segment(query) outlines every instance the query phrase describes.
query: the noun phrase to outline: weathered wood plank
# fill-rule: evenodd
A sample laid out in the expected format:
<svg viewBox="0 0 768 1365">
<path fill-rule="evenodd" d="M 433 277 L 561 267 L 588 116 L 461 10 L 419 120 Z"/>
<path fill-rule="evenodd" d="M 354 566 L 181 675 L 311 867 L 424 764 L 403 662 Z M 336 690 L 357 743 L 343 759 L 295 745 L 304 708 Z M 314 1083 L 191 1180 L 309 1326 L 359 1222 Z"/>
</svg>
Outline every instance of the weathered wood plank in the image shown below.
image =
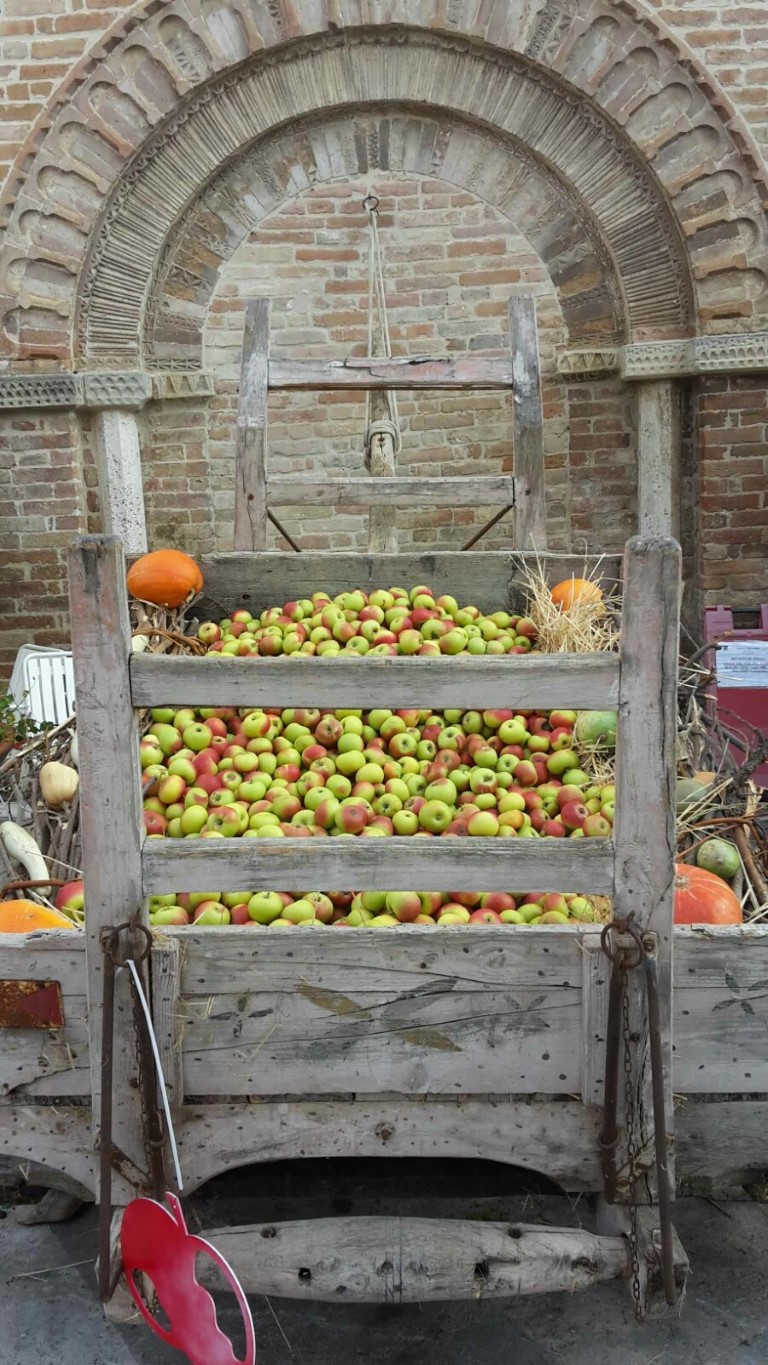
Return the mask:
<svg viewBox="0 0 768 1365">
<path fill-rule="evenodd" d="M 605 1080 L 605 1059 L 607 1028 L 609 987 L 611 970 L 609 962 L 600 945 L 598 935 L 582 939 L 582 1068 L 581 1091 L 583 1104 L 593 1106 L 600 1106 L 604 1103 Z"/>
<path fill-rule="evenodd" d="M 742 1100 L 711 1102 L 693 1099 L 679 1103 L 675 1117 L 676 1129 L 677 1172 L 679 1180 L 718 1176 L 733 1171 L 766 1170 L 766 1135 L 768 1131 L 768 1100 Z"/>
<path fill-rule="evenodd" d="M 544 471 L 543 422 L 538 340 L 534 298 L 527 296 L 515 296 L 510 299 L 509 309 L 514 385 L 514 420 L 513 445 L 516 492 L 514 519 L 514 544 L 522 549 L 544 550 L 546 543 L 546 519 Z"/>
<path fill-rule="evenodd" d="M 88 1036 L 88 1015 L 85 994 L 85 975 L 83 971 L 80 995 L 62 997 L 64 1027 L 47 1030 L 3 1029 L 0 1033 L 0 1095 L 19 1097 L 19 1093 L 58 1096 L 67 1094 L 81 1096 L 90 1092 Z"/>
<path fill-rule="evenodd" d="M 510 476 L 469 476 L 427 478 L 383 476 L 376 477 L 356 476 L 337 478 L 304 475 L 297 478 L 270 478 L 267 482 L 267 500 L 270 505 L 324 505 L 336 507 L 365 506 L 387 510 L 387 504 L 449 506 L 507 505 L 514 502 L 515 479 Z"/>
<path fill-rule="evenodd" d="M 395 444 L 392 430 L 371 431 L 371 424 L 383 420 L 390 421 L 397 413 L 395 396 L 390 390 L 369 391 L 367 398 L 366 467 L 370 475 L 377 481 L 383 478 L 392 479 L 396 473 L 396 457 Z M 368 549 L 370 553 L 396 553 L 398 548 L 397 513 L 395 502 L 381 500 L 370 504 L 368 519 Z"/>
<path fill-rule="evenodd" d="M 170 1106 L 177 1111 L 183 1100 L 181 1057 L 182 1021 L 180 1003 L 180 940 L 161 935 L 153 933 L 153 945 L 151 959 L 151 1004 L 154 1027 Z"/>
<path fill-rule="evenodd" d="M 333 595 L 359 587 L 366 591 L 393 585 L 409 587 L 425 582 L 436 594 L 451 593 L 463 604 L 473 604 L 486 611 L 522 609 L 524 604 L 515 564 L 525 562 L 524 556 L 503 551 L 481 550 L 472 554 L 443 551 L 425 554 L 367 554 L 266 552 L 255 557 L 238 553 L 219 554 L 201 557 L 206 590 L 199 610 L 217 616 L 246 605 L 252 611 L 308 596 L 321 589 Z M 591 557 L 550 553 L 541 557 L 553 583 L 573 575 L 581 577 L 585 570 L 598 564 L 600 580 L 609 591 L 621 580 L 621 556 Z"/>
<path fill-rule="evenodd" d="M 282 359 L 269 361 L 269 389 L 281 390 L 384 389 L 402 390 L 427 389 L 452 390 L 501 390 L 509 388 L 515 381 L 511 359 L 482 358 L 476 355 L 462 354 L 451 358 L 413 357 L 354 357 L 331 361 Z"/>
<path fill-rule="evenodd" d="M 458 988 L 425 992 L 421 982 L 412 990 L 355 992 L 355 996 L 317 988 L 311 976 L 284 993 L 262 992 L 252 996 L 220 995 L 184 1003 L 183 1062 L 185 1092 L 209 1095 L 350 1092 L 466 1093 L 508 1090 L 520 1094 L 579 1090 L 581 1064 L 579 1031 L 580 993 L 575 987 L 540 987 L 464 993 Z"/>
<path fill-rule="evenodd" d="M 401 708 L 430 706 L 434 709 L 484 707 L 602 709 L 616 708 L 618 695 L 619 661 L 617 655 L 599 654 L 436 657 L 343 657 L 319 658 L 294 654 L 276 659 L 244 659 L 134 654 L 130 666 L 132 700 L 135 707 L 155 706 L 172 702 L 193 706 L 310 706 L 339 708 L 353 706 Z"/>
<path fill-rule="evenodd" d="M 680 538 L 680 470 L 681 448 L 679 420 L 679 386 L 674 380 L 656 380 L 640 383 L 636 387 L 638 422 L 638 530 L 641 535 L 667 535 Z"/>
<path fill-rule="evenodd" d="M 742 989 L 734 983 L 731 988 L 675 990 L 673 999 L 674 1011 L 673 1080 L 675 1093 L 694 1094 L 699 1093 L 728 1094 L 768 1092 L 768 981 L 764 981 L 761 989 Z M 768 1138 L 766 1144 L 766 1162 L 768 1166 Z"/>
<path fill-rule="evenodd" d="M 63 930 L 47 930 L 32 934 L 4 934 L 0 946 L 0 978 L 11 980 L 54 980 L 59 982 L 63 996 L 85 995 L 86 985 L 86 952 L 85 935 L 79 931 Z"/>
<path fill-rule="evenodd" d="M 84 873 L 88 888 L 88 912 L 86 928 L 94 1138 L 99 1137 L 104 959 L 100 938 L 103 929 L 126 923 L 142 911 L 141 870 L 142 810 L 138 734 L 131 703 L 127 663 L 131 650 L 131 631 L 125 588 L 125 563 L 120 543 L 112 537 L 88 537 L 77 540 L 69 556 L 70 592 L 80 769 L 88 778 L 82 785 L 80 807 Z M 132 1085 L 137 1066 L 128 973 L 118 973 L 115 994 L 116 1015 L 121 1024 L 115 1029 L 113 1140 L 128 1162 L 141 1169 L 144 1144 L 137 1089 Z M 115 1198 L 131 1190 L 119 1176 L 115 1183 Z"/>
<path fill-rule="evenodd" d="M 613 894 L 613 862 L 610 842 L 601 839 L 573 840 L 462 839 L 445 837 L 422 841 L 400 836 L 377 841 L 349 836 L 332 839 L 232 839 L 146 840 L 143 852 L 144 895 L 214 888 L 221 891 L 270 889 L 303 886 L 318 890 L 342 890 L 363 887 L 370 890 L 451 889 L 458 887 L 529 892 L 547 886 L 553 889 Z M 436 931 L 424 927 L 424 935 Z"/>
<path fill-rule="evenodd" d="M 95 1161 L 90 1108 L 72 1105 L 24 1104 L 0 1104 L 0 1152 L 5 1156 L 17 1158 L 22 1169 L 27 1161 L 39 1162 L 52 1172 L 57 1172 L 72 1179 L 93 1197 L 96 1189 Z"/>
<path fill-rule="evenodd" d="M 269 353 L 270 299 L 260 298 L 247 303 L 242 355 L 241 377 L 236 432 L 235 472 L 234 539 L 235 550 L 257 551 L 266 549 L 267 523 L 266 467 L 267 411 L 267 392 Z"/>
<path fill-rule="evenodd" d="M 482 1096 L 422 1096 L 372 1095 L 346 1100 L 340 1098 L 275 1100 L 185 1106 L 177 1128 L 186 1189 L 191 1192 L 216 1174 L 245 1164 L 301 1157 L 392 1157 L 409 1158 L 460 1157 L 497 1161 L 544 1173 L 570 1191 L 601 1188 L 601 1171 L 597 1144 L 598 1114 L 575 1101 L 511 1099 L 505 1094 Z"/>
<path fill-rule="evenodd" d="M 346 1301 L 396 1304 L 509 1297 L 559 1290 L 569 1292 L 627 1274 L 628 1246 L 622 1237 L 600 1237 L 580 1229 L 561 1229 L 518 1224 L 393 1217 L 334 1218 L 216 1229 L 209 1237 L 233 1268 L 246 1292 L 336 1302 L 343 1292 Z M 207 1269 L 201 1266 L 200 1282 L 216 1286 Z"/>
<path fill-rule="evenodd" d="M 625 549 L 621 650 L 621 669 L 616 783 L 619 794 L 614 831 L 615 863 L 614 917 L 621 919 L 633 916 L 635 929 L 655 936 L 666 1117 L 670 1167 L 673 1126 L 671 1067 L 671 965 L 673 924 L 675 840 L 674 800 L 681 554 L 676 542 L 662 538 L 634 538 Z M 644 971 L 640 969 L 628 974 L 630 1027 L 638 1040 L 634 1049 L 632 1082 L 635 1094 L 638 1134 L 653 1134 L 654 1126 L 651 1098 L 651 1071 Z"/>
<path fill-rule="evenodd" d="M 674 989 L 676 994 L 692 988 L 713 987 L 721 989 L 725 997 L 732 988 L 742 993 L 755 989 L 761 991 L 768 988 L 768 925 L 749 924 L 741 926 L 676 927 L 674 933 L 675 974 Z"/>
</svg>

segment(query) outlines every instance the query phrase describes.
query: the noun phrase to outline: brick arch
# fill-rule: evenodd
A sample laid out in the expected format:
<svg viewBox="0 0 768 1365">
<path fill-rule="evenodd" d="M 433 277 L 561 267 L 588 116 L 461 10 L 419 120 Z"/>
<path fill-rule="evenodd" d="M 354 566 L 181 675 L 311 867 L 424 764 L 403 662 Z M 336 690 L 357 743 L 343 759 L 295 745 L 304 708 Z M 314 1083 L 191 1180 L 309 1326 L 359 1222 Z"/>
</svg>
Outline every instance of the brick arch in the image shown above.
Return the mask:
<svg viewBox="0 0 768 1365">
<path fill-rule="evenodd" d="M 754 181 L 758 168 L 726 102 L 704 79 L 690 56 L 676 49 L 637 5 L 578 4 L 575 0 L 536 0 L 523 7 L 482 6 L 471 22 L 458 0 L 392 0 L 387 22 L 360 32 L 332 21 L 331 7 L 231 0 L 223 8 L 203 0 L 171 1 L 102 43 L 103 59 L 77 69 L 62 103 L 35 132 L 26 148 L 22 175 L 15 180 L 5 259 L 18 286 L 3 287 L 1 343 L 6 356 L 69 359 L 77 349 L 73 338 L 74 294 L 88 295 L 83 262 L 104 259 L 103 240 L 132 214 L 146 215 L 135 170 L 150 157 L 164 160 L 166 179 L 150 210 L 164 209 L 184 175 L 182 134 L 189 129 L 194 163 L 203 110 L 222 105 L 227 86 L 267 85 L 278 68 L 298 74 L 307 44 L 331 67 L 330 52 L 359 53 L 368 41 L 368 61 L 352 82 L 352 96 L 361 102 L 403 92 L 375 89 L 381 68 L 387 68 L 387 85 L 396 86 L 386 48 L 397 44 L 401 67 L 412 66 L 425 86 L 441 65 L 445 107 L 451 107 L 455 90 L 464 84 L 462 112 L 504 129 L 506 116 L 530 147 L 529 123 L 541 117 L 545 94 L 556 107 L 546 119 L 540 155 L 557 165 L 557 138 L 566 172 L 598 152 L 591 190 L 573 186 L 596 216 L 619 264 L 629 337 L 660 336 L 696 326 L 702 331 L 753 327 L 768 311 L 765 271 L 766 225 Z M 113 273 L 89 313 L 105 313 L 147 286 L 146 260 L 138 259 L 138 281 Z M 653 320 L 632 315 L 632 293 L 644 272 L 646 297 L 656 300 Z M 315 105 L 336 106 L 345 92 L 318 84 Z M 47 199 L 41 180 L 44 172 L 70 177 Z M 678 279 L 670 292 L 653 274 L 656 261 Z M 223 140 L 219 162 L 240 153 Z M 190 192 L 175 202 L 177 216 L 188 208 Z M 706 239 L 687 251 L 686 240 L 704 231 Z M 212 171 L 203 165 L 196 194 Z M 378 43 L 376 64 L 370 61 L 371 44 Z M 504 71 L 505 96 L 499 92 L 499 72 Z"/>
<path fill-rule="evenodd" d="M 469 192 L 510 219 L 510 229 L 523 235 L 541 260 L 557 293 L 570 340 L 591 344 L 618 342 L 623 334 L 623 308 L 613 260 L 597 224 L 564 182 L 517 143 L 440 111 L 388 106 L 383 109 L 341 111 L 334 116 L 312 117 L 259 140 L 244 155 L 215 176 L 187 213 L 177 220 L 161 254 L 147 295 L 141 359 L 149 367 L 197 368 L 201 362 L 202 336 L 208 309 L 221 269 L 251 232 L 279 206 L 313 185 L 387 172 L 416 177 L 426 175 Z"/>
</svg>

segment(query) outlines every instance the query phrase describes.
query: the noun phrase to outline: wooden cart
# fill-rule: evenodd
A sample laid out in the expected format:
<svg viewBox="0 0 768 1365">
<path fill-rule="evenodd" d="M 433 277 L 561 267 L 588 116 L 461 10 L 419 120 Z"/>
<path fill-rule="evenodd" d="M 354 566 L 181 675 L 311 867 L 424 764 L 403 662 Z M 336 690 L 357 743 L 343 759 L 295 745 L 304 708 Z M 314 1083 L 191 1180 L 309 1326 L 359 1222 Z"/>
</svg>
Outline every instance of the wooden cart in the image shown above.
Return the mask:
<svg viewBox="0 0 768 1365">
<path fill-rule="evenodd" d="M 558 889 L 607 893 L 619 918 L 631 913 L 658 965 L 664 1092 L 664 1136 L 672 1179 L 763 1166 L 768 1084 L 764 984 L 768 974 L 768 933 L 759 929 L 672 932 L 673 782 L 680 551 L 672 540 L 630 541 L 623 562 L 603 561 L 606 579 L 621 582 L 624 602 L 620 656 L 235 660 L 132 656 L 122 551 L 116 540 L 96 537 L 81 541 L 71 555 L 71 582 L 88 923 L 83 937 L 53 932 L 3 941 L 0 978 L 59 984 L 63 1024 L 31 1015 L 4 1035 L 0 1058 L 0 1150 L 41 1165 L 91 1198 L 97 1196 L 104 956 L 101 931 L 144 915 L 149 894 L 206 888 Z M 429 929 L 416 926 L 386 933 L 297 930 L 287 935 L 245 928 L 164 930 L 153 934 L 150 973 L 152 1007 L 188 1192 L 225 1169 L 299 1155 L 424 1157 L 439 1154 L 490 1159 L 541 1172 L 569 1191 L 601 1192 L 605 1045 L 610 970 L 595 929 Z M 618 806 L 613 840 L 156 840 L 143 838 L 136 710 L 167 703 L 217 705 L 612 708 L 619 711 Z M 603 1234 L 425 1220 L 342 1219 L 211 1234 L 256 1292 L 396 1301 L 572 1288 L 631 1272 L 624 1217 Z M 207 592 L 217 607 L 256 609 L 313 592 L 423 582 L 489 610 L 520 606 L 519 554 L 354 555 L 254 553 L 212 556 L 202 562 Z M 117 979 L 112 1198 L 121 1207 L 150 1181 L 147 1138 L 137 1084 L 137 1044 L 124 973 Z M 650 1299 L 658 1286 L 649 1037 L 643 981 L 634 973 L 629 982 L 630 1089 L 641 1127 L 637 1158 L 643 1291 Z M 268 367 L 255 363 L 241 406 L 239 488 L 259 514 L 245 519 L 254 540 L 262 536 L 267 512 L 263 450 Z M 627 1133 L 620 1129 L 618 1212 L 627 1211 Z M 546 555 L 547 572 L 561 579 L 584 562 Z M 396 382 L 387 366 L 368 385 Z"/>
</svg>

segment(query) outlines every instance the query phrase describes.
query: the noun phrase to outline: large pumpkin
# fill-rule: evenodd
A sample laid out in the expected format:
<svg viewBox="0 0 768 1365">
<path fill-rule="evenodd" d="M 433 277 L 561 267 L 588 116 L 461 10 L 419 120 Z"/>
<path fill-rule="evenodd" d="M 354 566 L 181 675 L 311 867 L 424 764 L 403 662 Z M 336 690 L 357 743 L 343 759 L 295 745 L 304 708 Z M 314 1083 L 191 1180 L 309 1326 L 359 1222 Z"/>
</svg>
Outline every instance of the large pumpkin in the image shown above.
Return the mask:
<svg viewBox="0 0 768 1365">
<path fill-rule="evenodd" d="M 554 604 L 560 606 L 562 610 L 566 611 L 573 607 L 575 603 L 593 603 L 601 602 L 603 595 L 599 586 L 590 580 L 579 578 L 569 578 L 558 583 L 551 589 L 551 596 Z"/>
<path fill-rule="evenodd" d="M 50 909 L 30 900 L 24 899 L 16 899 L 0 903 L 0 933 L 26 933 L 41 929 L 62 928 L 73 929 L 77 927 L 70 918 L 56 910 Z"/>
<path fill-rule="evenodd" d="M 696 866 L 678 863 L 675 868 L 675 895 L 674 920 L 676 924 L 739 924 L 743 922 L 743 912 L 738 898 L 726 882 L 716 875 Z"/>
<path fill-rule="evenodd" d="M 198 593 L 203 588 L 203 578 L 199 567 L 191 557 L 176 549 L 162 549 L 147 554 L 139 558 L 130 568 L 127 575 L 127 585 L 130 593 L 136 598 L 157 605 L 175 608 L 183 605 L 191 593 Z"/>
</svg>

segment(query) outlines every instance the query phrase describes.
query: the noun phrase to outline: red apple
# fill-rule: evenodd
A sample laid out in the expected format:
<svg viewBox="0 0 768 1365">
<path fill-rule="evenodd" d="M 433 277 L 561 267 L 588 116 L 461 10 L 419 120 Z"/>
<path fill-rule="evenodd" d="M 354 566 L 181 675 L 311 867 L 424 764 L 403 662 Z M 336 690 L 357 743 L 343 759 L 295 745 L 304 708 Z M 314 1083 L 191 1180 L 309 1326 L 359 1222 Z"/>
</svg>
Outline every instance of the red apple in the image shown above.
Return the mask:
<svg viewBox="0 0 768 1365">
<path fill-rule="evenodd" d="M 84 883 L 82 879 L 77 879 L 69 882 L 58 889 L 55 899 L 55 907 L 60 910 L 69 910 L 82 911 L 84 907 Z"/>
</svg>

